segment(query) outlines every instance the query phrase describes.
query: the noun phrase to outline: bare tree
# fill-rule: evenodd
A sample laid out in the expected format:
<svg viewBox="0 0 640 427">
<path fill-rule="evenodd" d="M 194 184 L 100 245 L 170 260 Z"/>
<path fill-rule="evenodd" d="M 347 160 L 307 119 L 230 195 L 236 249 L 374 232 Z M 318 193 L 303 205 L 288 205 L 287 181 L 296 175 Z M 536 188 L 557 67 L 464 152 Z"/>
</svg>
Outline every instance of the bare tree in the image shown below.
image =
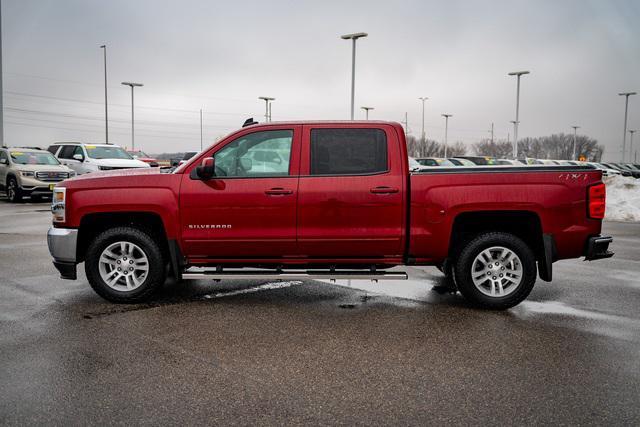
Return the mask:
<svg viewBox="0 0 640 427">
<path fill-rule="evenodd" d="M 444 157 L 444 145 L 434 140 L 426 139 L 424 142 L 413 136 L 406 136 L 407 144 L 407 149 L 410 156 L 418 158 L 423 157 Z M 466 146 L 461 142 L 456 142 L 456 143 L 448 146 L 447 151 L 447 155 L 451 157 L 455 156 L 464 155 L 467 151 Z"/>
<path fill-rule="evenodd" d="M 548 136 L 531 138 L 527 137 L 523 138 L 518 141 L 518 152 L 521 157 L 526 157 L 542 159 L 547 159 L 570 160 L 573 158 L 573 135 L 561 133 Z M 508 158 L 512 156 L 513 148 L 511 143 L 504 140 L 500 140 L 492 143 L 489 139 L 485 139 L 473 145 L 475 154 L 500 158 Z M 599 145 L 595 139 L 579 134 L 576 138 L 576 156 L 578 159 L 582 156 L 588 161 L 600 161 L 604 150 L 603 146 Z"/>
<path fill-rule="evenodd" d="M 474 150 L 477 155 L 494 157 L 499 158 L 503 158 L 510 157 L 513 151 L 513 147 L 511 143 L 505 140 L 498 140 L 492 141 L 489 139 L 484 139 L 474 145 Z"/>
</svg>

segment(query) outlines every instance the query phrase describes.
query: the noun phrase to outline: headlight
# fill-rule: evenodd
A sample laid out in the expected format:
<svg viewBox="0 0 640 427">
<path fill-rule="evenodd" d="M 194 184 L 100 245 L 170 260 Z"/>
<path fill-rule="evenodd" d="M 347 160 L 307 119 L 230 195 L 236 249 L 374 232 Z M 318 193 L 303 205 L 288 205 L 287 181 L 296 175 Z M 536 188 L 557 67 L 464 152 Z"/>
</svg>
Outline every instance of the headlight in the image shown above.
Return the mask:
<svg viewBox="0 0 640 427">
<path fill-rule="evenodd" d="M 53 190 L 51 211 L 53 216 L 53 222 L 65 222 L 66 200 L 66 187 L 55 187 Z"/>
<path fill-rule="evenodd" d="M 21 176 L 28 177 L 34 177 L 34 172 L 30 171 L 20 171 Z"/>
</svg>

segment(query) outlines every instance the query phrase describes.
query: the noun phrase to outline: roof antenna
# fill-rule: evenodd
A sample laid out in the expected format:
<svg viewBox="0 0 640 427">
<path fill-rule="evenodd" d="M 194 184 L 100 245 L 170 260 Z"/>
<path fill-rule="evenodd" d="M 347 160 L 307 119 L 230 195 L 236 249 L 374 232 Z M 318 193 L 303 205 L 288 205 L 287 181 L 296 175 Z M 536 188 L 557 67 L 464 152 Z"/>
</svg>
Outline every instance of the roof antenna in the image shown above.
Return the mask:
<svg viewBox="0 0 640 427">
<path fill-rule="evenodd" d="M 256 120 L 255 122 L 253 118 L 249 118 L 243 123 L 242 127 L 246 127 L 252 125 L 258 124 L 258 123 Z"/>
</svg>

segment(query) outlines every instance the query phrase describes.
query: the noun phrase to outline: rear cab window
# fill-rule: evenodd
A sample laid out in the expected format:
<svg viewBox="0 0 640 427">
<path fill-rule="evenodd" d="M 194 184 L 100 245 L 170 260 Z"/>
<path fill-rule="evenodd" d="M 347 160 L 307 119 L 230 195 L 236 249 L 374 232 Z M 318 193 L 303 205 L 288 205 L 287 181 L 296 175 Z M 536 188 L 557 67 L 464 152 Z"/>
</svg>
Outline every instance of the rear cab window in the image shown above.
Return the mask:
<svg viewBox="0 0 640 427">
<path fill-rule="evenodd" d="M 382 174 L 389 171 L 389 147 L 386 132 L 379 128 L 311 128 L 309 133 L 308 156 L 304 156 L 308 159 L 308 176 L 362 175 Z"/>
</svg>

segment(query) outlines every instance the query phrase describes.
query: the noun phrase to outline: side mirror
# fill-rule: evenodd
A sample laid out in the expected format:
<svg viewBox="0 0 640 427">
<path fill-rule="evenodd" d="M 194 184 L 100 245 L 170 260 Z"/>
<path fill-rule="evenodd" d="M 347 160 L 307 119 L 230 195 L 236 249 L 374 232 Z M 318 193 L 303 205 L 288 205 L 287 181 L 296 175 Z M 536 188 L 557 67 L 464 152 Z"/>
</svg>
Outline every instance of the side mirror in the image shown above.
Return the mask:
<svg viewBox="0 0 640 427">
<path fill-rule="evenodd" d="M 212 156 L 207 158 L 203 159 L 201 165 L 196 168 L 196 174 L 200 179 L 204 180 L 208 180 L 215 176 L 215 160 Z"/>
<path fill-rule="evenodd" d="M 6 158 L 2 158 L 1 160 L 0 158 L 0 164 L 6 165 L 8 163 Z"/>
<path fill-rule="evenodd" d="M 74 160 L 77 160 L 83 162 L 84 160 L 84 156 L 81 154 L 75 154 L 72 156 Z"/>
</svg>

